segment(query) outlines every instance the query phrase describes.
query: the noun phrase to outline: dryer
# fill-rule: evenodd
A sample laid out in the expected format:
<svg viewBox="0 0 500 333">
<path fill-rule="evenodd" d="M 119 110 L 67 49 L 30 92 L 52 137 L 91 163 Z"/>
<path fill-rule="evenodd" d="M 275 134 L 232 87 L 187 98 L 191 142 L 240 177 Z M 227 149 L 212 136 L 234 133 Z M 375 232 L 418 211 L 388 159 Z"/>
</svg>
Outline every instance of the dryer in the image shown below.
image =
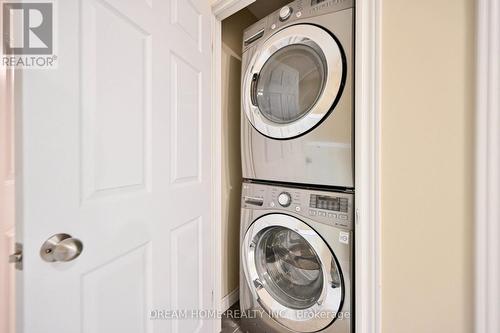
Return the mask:
<svg viewBox="0 0 500 333">
<path fill-rule="evenodd" d="M 297 0 L 264 18 L 245 30 L 244 35 L 242 62 L 242 145 L 243 178 L 295 183 L 325 185 L 346 188 L 354 188 L 353 137 L 353 73 L 354 69 L 353 38 L 353 0 Z"/>
<path fill-rule="evenodd" d="M 241 250 L 240 289 L 240 307 L 243 312 L 242 329 L 251 332 L 279 332 L 283 333 L 309 332 L 348 333 L 353 332 L 352 303 L 353 259 L 353 193 L 287 187 L 245 181 L 242 192 L 242 207 L 240 237 Z"/>
</svg>

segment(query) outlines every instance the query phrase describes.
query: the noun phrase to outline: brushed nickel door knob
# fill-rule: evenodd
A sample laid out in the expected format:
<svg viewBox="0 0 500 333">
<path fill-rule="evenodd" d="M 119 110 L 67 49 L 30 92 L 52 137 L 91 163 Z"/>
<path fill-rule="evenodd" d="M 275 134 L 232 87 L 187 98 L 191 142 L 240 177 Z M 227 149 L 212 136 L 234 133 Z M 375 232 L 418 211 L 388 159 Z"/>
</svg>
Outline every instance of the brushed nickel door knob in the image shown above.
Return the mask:
<svg viewBox="0 0 500 333">
<path fill-rule="evenodd" d="M 46 241 L 45 241 L 40 250 L 40 255 L 42 259 L 48 262 L 67 262 L 73 260 L 78 257 L 81 253 L 83 248 L 83 244 L 79 239 L 75 238 L 68 234 L 60 233 L 62 234 L 57 234 L 51 237 Z"/>
</svg>

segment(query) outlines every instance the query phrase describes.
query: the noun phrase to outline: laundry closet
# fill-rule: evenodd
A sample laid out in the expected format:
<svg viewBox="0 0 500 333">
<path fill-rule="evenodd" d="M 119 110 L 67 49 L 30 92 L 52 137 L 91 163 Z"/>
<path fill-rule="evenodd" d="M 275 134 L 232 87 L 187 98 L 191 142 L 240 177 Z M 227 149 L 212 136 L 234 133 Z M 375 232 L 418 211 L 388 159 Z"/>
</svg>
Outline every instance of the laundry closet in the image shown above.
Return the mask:
<svg viewBox="0 0 500 333">
<path fill-rule="evenodd" d="M 354 1 L 322 0 L 258 0 L 222 21 L 221 70 L 222 161 L 221 292 L 223 311 L 233 306 L 245 311 L 262 309 L 267 319 L 259 319 L 244 328 L 250 331 L 295 332 L 352 332 L 351 310 L 353 306 L 354 232 L 353 228 L 354 190 Z M 272 312 L 281 314 L 273 318 L 268 316 Z M 313 317 L 322 312 L 325 318 Z"/>
</svg>

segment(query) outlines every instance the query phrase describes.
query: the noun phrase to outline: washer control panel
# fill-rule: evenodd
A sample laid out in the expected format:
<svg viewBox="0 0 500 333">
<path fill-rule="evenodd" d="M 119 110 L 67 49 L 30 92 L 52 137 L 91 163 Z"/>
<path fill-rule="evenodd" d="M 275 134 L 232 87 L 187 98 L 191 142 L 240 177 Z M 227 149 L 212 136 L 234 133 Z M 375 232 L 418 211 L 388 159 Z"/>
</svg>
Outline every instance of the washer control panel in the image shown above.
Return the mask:
<svg viewBox="0 0 500 333">
<path fill-rule="evenodd" d="M 290 17 L 293 11 L 291 7 L 287 5 L 281 8 L 279 12 L 279 17 L 281 21 L 285 21 L 286 20 Z"/>
<path fill-rule="evenodd" d="M 283 207 L 289 207 L 292 201 L 291 195 L 287 192 L 281 192 L 278 196 L 278 203 Z"/>
<path fill-rule="evenodd" d="M 293 214 L 322 223 L 352 230 L 353 226 L 354 206 L 354 195 L 350 193 L 288 187 L 250 182 L 244 182 L 242 192 L 242 207 L 247 209 L 266 210 L 270 212 L 287 211 Z"/>
</svg>

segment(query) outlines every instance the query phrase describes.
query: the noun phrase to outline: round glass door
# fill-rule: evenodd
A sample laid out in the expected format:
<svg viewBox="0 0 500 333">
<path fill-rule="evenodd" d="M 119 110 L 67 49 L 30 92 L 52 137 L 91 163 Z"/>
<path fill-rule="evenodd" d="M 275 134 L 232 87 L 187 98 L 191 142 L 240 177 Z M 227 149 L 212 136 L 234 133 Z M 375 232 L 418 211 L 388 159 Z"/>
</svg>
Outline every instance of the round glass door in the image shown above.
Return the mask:
<svg viewBox="0 0 500 333">
<path fill-rule="evenodd" d="M 305 309 L 314 305 L 320 297 L 323 290 L 323 273 L 320 260 L 313 248 L 307 242 L 304 238 L 294 231 L 283 227 L 272 227 L 264 230 L 258 237 L 256 249 L 255 261 L 259 277 L 270 294 L 283 305 L 289 308 L 296 309 Z"/>
<path fill-rule="evenodd" d="M 344 295 L 344 290 L 341 273 L 336 258 L 324 240 L 309 226 L 297 218 L 283 214 L 269 214 L 258 219 L 251 225 L 246 234 L 242 246 L 242 257 L 244 270 L 248 285 L 254 297 L 263 308 L 278 322 L 289 329 L 302 332 L 314 332 L 325 328 L 333 322 L 341 308 Z"/>
<path fill-rule="evenodd" d="M 306 24 L 300 24 L 288 27 L 278 32 L 265 41 L 254 54 L 244 75 L 242 89 L 243 105 L 247 118 L 256 130 L 269 137 L 279 139 L 284 139 L 296 137 L 306 133 L 322 122 L 331 111 L 340 97 L 345 79 L 344 58 L 342 50 L 334 37 L 320 27 Z"/>
<path fill-rule="evenodd" d="M 269 121 L 280 124 L 295 122 L 309 112 L 316 103 L 322 92 L 326 77 L 326 63 L 323 54 L 306 45 L 298 44 L 285 47 L 279 50 L 268 59 L 261 70 L 258 79 L 256 89 L 257 106 L 262 113 Z"/>
</svg>

